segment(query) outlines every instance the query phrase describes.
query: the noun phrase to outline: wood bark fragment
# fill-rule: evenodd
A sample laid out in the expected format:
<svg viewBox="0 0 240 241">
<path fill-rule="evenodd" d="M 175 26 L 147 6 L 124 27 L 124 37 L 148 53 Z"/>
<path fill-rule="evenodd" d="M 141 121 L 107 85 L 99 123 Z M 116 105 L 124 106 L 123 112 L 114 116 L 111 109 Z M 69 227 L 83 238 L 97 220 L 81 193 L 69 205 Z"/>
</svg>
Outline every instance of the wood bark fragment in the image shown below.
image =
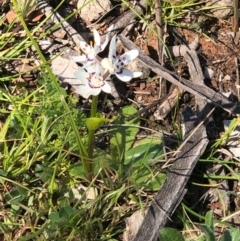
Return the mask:
<svg viewBox="0 0 240 241">
<path fill-rule="evenodd" d="M 142 223 L 133 241 L 153 241 L 157 240 L 158 236 L 159 230 L 164 227 L 169 218 L 173 213 L 179 203 L 182 199 L 185 192 L 185 186 L 199 158 L 203 151 L 206 147 L 208 142 L 205 128 L 202 124 L 196 131 L 194 135 L 190 136 L 190 137 L 177 156 L 174 163 L 167 176 L 167 178 L 161 188 L 158 192 L 146 214 Z M 185 127 L 186 131 L 185 138 L 189 136 L 199 122 L 199 118 L 195 115 L 189 107 L 187 107 L 182 114 L 183 116 L 183 122 L 185 123 Z"/>
<path fill-rule="evenodd" d="M 183 92 L 183 90 L 176 87 L 174 87 L 172 91 L 171 90 L 169 94 L 167 94 L 167 98 L 165 99 L 154 113 L 155 120 L 163 120 L 176 104 L 179 99 L 179 98 Z"/>
</svg>

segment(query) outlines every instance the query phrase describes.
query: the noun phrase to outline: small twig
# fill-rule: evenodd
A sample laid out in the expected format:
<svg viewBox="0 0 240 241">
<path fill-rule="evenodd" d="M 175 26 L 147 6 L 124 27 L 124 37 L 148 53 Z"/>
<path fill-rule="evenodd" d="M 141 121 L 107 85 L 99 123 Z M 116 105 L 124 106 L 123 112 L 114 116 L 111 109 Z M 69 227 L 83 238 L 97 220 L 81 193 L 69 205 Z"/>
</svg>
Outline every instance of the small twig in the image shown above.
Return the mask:
<svg viewBox="0 0 240 241">
<path fill-rule="evenodd" d="M 235 33 L 239 31 L 238 20 L 238 0 L 234 0 L 234 11 L 233 26 L 233 32 Z"/>
<path fill-rule="evenodd" d="M 238 62 L 238 58 L 236 57 L 233 59 L 235 60 L 236 68 L 236 80 L 235 85 L 239 86 L 240 84 L 239 75 Z M 238 88 L 237 87 L 237 91 L 238 101 L 240 98 L 240 89 Z"/>
<path fill-rule="evenodd" d="M 155 10 L 156 26 L 157 32 L 160 38 L 160 40 L 158 40 L 158 49 L 159 59 L 159 63 L 163 64 L 163 57 L 162 59 L 163 53 L 163 27 L 162 10 L 162 0 L 155 0 Z"/>
<path fill-rule="evenodd" d="M 163 65 L 163 26 L 162 9 L 162 0 L 155 0 L 155 11 L 156 27 L 158 35 L 160 39 L 158 39 L 158 57 L 159 63 Z M 161 77 L 160 76 L 159 83 L 160 88 L 159 91 L 159 99 L 161 96 L 165 96 L 167 92 L 166 85 L 166 80 Z"/>
<path fill-rule="evenodd" d="M 239 41 L 240 35 L 238 21 L 239 14 L 238 11 L 238 0 L 234 0 L 233 6 L 234 10 L 233 24 L 234 40 L 235 45 L 237 45 Z"/>
</svg>

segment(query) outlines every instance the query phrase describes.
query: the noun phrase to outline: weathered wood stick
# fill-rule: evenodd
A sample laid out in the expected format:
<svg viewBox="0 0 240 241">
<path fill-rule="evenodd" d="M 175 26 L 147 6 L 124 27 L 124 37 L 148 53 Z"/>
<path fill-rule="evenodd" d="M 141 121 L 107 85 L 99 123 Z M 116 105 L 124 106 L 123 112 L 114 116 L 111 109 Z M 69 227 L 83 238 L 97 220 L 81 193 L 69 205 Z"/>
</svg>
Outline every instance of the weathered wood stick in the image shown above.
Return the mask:
<svg viewBox="0 0 240 241">
<path fill-rule="evenodd" d="M 202 152 L 206 147 L 208 143 L 205 127 L 202 124 L 197 130 L 194 135 L 191 136 L 183 147 L 178 155 L 172 167 L 167 176 L 167 178 L 161 188 L 158 192 L 147 212 L 147 213 L 133 241 L 153 241 L 157 240 L 159 234 L 159 230 L 164 227 L 168 219 L 173 213 L 175 209 L 184 196 L 185 190 L 185 186 Z M 190 135 L 193 129 L 195 128 L 199 121 L 199 118 L 193 114 L 192 110 L 188 107 L 183 113 L 183 122 L 185 123 L 186 137 Z"/>
</svg>

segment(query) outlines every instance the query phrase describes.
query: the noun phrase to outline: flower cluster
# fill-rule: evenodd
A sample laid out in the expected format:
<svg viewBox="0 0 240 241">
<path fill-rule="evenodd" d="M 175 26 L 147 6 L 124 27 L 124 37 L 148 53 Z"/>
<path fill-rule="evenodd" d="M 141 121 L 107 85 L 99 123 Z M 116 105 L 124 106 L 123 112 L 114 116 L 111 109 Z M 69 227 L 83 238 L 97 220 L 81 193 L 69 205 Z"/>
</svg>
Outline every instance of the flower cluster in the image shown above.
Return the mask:
<svg viewBox="0 0 240 241">
<path fill-rule="evenodd" d="M 129 81 L 133 78 L 141 76 L 142 72 L 133 72 L 123 67 L 133 60 L 138 56 L 138 50 L 132 50 L 125 53 L 117 58 L 116 53 L 116 34 L 111 40 L 109 50 L 108 58 L 103 58 L 101 63 L 97 57 L 97 54 L 103 51 L 106 47 L 108 43 L 109 39 L 109 34 L 113 27 L 112 25 L 108 30 L 106 38 L 103 44 L 100 43 L 100 37 L 99 33 L 95 30 L 93 30 L 94 38 L 94 47 L 89 45 L 85 42 L 81 42 L 80 44 L 83 54 L 79 56 L 71 56 L 71 59 L 82 64 L 75 73 L 75 77 L 80 80 L 82 84 L 76 89 L 76 93 L 77 93 L 85 97 L 90 95 L 97 96 L 102 91 L 107 93 L 111 93 L 111 89 L 109 84 L 107 80 L 109 79 L 112 74 L 114 74 L 121 80 L 125 82 Z"/>
</svg>

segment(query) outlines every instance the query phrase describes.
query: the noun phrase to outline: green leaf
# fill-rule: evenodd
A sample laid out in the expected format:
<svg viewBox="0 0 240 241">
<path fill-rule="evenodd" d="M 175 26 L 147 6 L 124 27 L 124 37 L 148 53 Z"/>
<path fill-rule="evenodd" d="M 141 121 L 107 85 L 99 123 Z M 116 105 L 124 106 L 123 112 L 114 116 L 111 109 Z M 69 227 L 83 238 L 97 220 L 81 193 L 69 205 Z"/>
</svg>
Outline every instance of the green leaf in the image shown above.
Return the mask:
<svg viewBox="0 0 240 241">
<path fill-rule="evenodd" d="M 148 163 L 152 160 L 163 155 L 164 155 L 164 153 L 162 145 L 161 145 L 159 140 L 155 143 L 147 138 L 141 141 L 138 145 L 127 151 L 126 150 L 125 156 L 125 160 L 124 164 L 134 163 L 133 164 L 134 166 L 139 165 L 144 163 Z"/>
<path fill-rule="evenodd" d="M 29 194 L 28 193 L 27 189 L 20 186 L 17 186 L 17 191 L 18 189 L 19 194 L 25 197 Z"/>
<path fill-rule="evenodd" d="M 108 119 L 95 117 L 90 117 L 92 118 L 87 118 L 86 121 L 87 128 L 90 130 L 95 130 L 102 126 L 103 124 L 104 123 L 111 120 Z"/>
<path fill-rule="evenodd" d="M 119 125 L 113 131 L 113 136 L 110 141 L 111 144 L 119 147 L 120 150 L 129 150 L 135 140 L 136 135 L 139 129 L 140 121 L 138 118 L 136 118 L 130 121 L 126 121 L 125 118 L 133 114 L 137 111 L 134 107 L 130 106 L 127 106 L 122 108 L 120 112 L 121 116 L 120 118 L 116 120 L 113 124 L 115 124 Z"/>
<path fill-rule="evenodd" d="M 7 172 L 3 171 L 5 170 L 0 169 L 0 176 L 6 177 L 7 176 Z"/>
<path fill-rule="evenodd" d="M 39 176 L 42 181 L 45 182 L 46 182 L 52 178 L 53 172 L 51 169 L 51 168 L 40 165 L 37 164 L 35 169 L 36 175 L 37 176 Z"/>
<path fill-rule="evenodd" d="M 70 219 L 68 218 L 72 217 L 70 216 L 76 212 L 71 206 L 67 206 L 62 208 L 61 208 L 59 212 L 59 214 L 60 218 L 64 218 L 68 220 Z"/>
<path fill-rule="evenodd" d="M 215 238 L 213 229 L 212 229 L 205 225 L 201 225 L 201 228 L 204 233 L 205 233 L 206 237 L 206 241 L 215 241 Z"/>
<path fill-rule="evenodd" d="M 184 239 L 181 234 L 180 232 L 175 229 L 171 228 L 162 228 L 164 229 L 160 230 L 160 235 L 159 239 L 162 241 L 184 241 Z"/>
<path fill-rule="evenodd" d="M 83 166 L 81 163 L 76 163 L 70 166 L 72 167 L 69 168 L 69 172 L 70 176 L 74 177 L 75 178 L 79 178 L 87 180 Z"/>
<path fill-rule="evenodd" d="M 234 228 L 230 229 L 224 232 L 222 237 L 221 237 L 220 241 L 237 241 L 239 240 L 240 232 L 239 228 Z"/>
<path fill-rule="evenodd" d="M 205 225 L 211 229 L 213 230 L 213 211 L 211 210 L 207 212 L 205 216 Z"/>
<path fill-rule="evenodd" d="M 15 190 L 11 191 L 5 194 L 4 197 L 6 201 L 13 205 L 17 205 L 20 202 L 24 200 L 25 196 L 21 195 L 18 190 Z"/>
<path fill-rule="evenodd" d="M 12 211 L 16 212 L 20 210 L 20 207 L 17 203 L 16 205 L 15 204 L 11 205 L 11 207 Z"/>
<path fill-rule="evenodd" d="M 51 222 L 55 223 L 60 221 L 61 217 L 60 219 L 59 213 L 55 212 L 53 212 L 49 214 L 49 218 Z"/>
</svg>

